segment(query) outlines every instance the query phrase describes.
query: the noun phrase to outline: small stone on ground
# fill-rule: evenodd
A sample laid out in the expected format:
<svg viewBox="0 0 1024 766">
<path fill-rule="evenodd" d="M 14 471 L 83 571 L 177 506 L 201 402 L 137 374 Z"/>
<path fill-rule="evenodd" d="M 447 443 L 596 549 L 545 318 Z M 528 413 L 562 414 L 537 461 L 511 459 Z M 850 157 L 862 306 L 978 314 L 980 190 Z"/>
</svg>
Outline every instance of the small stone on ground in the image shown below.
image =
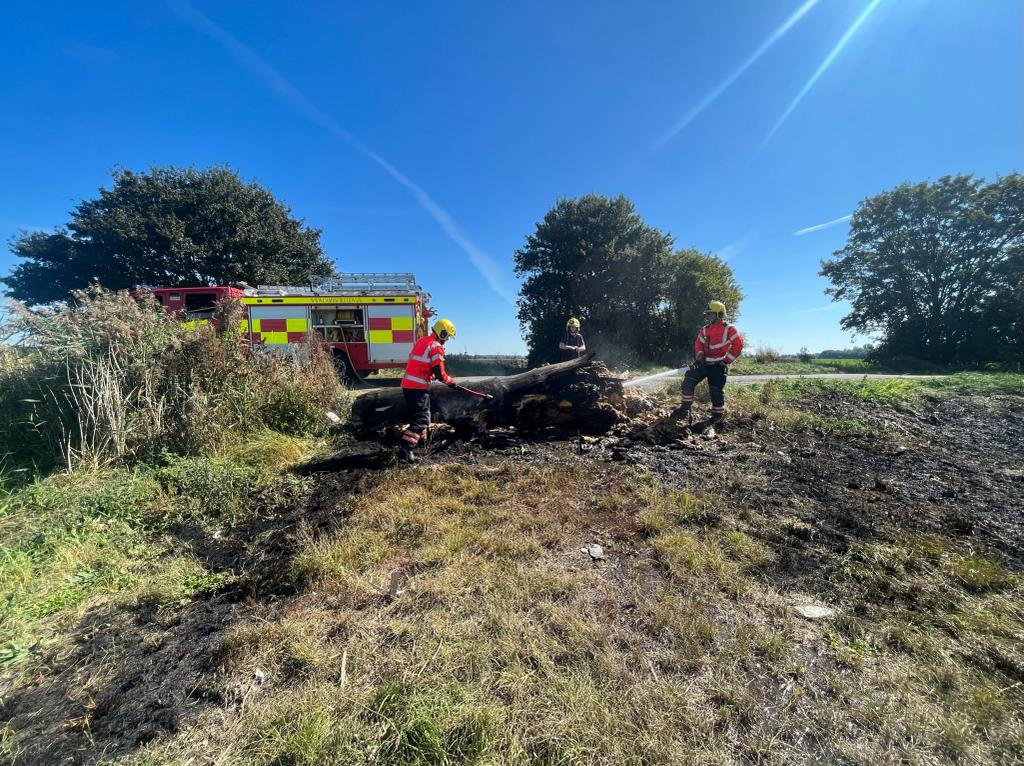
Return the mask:
<svg viewBox="0 0 1024 766">
<path fill-rule="evenodd" d="M 803 605 L 793 608 L 797 615 L 806 619 L 814 620 L 827 618 L 832 616 L 835 612 L 831 608 L 814 605 Z"/>
</svg>

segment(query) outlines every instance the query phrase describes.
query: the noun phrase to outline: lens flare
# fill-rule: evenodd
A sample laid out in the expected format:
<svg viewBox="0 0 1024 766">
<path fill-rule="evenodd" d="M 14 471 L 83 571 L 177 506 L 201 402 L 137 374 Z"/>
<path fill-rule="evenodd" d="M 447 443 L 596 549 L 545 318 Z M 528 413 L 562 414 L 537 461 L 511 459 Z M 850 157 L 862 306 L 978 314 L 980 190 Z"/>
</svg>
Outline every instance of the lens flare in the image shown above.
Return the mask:
<svg viewBox="0 0 1024 766">
<path fill-rule="evenodd" d="M 708 94 L 681 119 L 662 135 L 652 146 L 652 150 L 659 149 L 670 141 L 716 100 L 779 40 L 808 12 L 821 0 L 806 0 L 789 18 L 766 39 L 729 77 L 724 80 Z"/>
<path fill-rule="evenodd" d="M 831 65 L 859 28 L 883 0 L 872 0 L 865 8 L 845 33 L 797 95 L 767 135 L 762 143 L 762 148 L 767 144 L 824 73 Z"/>
</svg>

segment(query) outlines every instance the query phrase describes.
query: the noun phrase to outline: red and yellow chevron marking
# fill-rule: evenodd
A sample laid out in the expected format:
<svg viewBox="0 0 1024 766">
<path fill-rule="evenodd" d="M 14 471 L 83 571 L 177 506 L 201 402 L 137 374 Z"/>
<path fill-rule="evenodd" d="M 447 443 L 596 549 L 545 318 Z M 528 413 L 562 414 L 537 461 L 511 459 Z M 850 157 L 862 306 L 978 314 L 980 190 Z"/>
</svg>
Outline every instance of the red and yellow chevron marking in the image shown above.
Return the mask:
<svg viewBox="0 0 1024 766">
<path fill-rule="evenodd" d="M 251 319 L 251 328 L 248 320 L 241 320 L 239 329 L 242 334 L 247 335 L 254 342 L 261 342 L 268 345 L 295 343 L 305 343 L 308 339 L 308 320 L 304 318 L 281 318 L 277 319 Z"/>
<path fill-rule="evenodd" d="M 368 321 L 368 337 L 370 343 L 411 343 L 415 341 L 412 315 L 402 317 L 371 317 Z"/>
<path fill-rule="evenodd" d="M 352 304 L 415 304 L 418 300 L 416 296 L 396 296 L 392 297 L 372 296 L 328 296 L 314 296 L 258 297 L 248 296 L 241 298 L 242 305 L 310 305 L 333 304 L 343 305 Z"/>
</svg>

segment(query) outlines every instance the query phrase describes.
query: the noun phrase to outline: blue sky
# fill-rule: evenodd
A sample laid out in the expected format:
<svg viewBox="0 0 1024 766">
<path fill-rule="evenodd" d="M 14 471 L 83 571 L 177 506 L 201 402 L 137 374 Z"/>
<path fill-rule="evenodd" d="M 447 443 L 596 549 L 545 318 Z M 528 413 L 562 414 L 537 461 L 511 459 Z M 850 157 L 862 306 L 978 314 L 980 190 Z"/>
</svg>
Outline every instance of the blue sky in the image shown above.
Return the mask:
<svg viewBox="0 0 1024 766">
<path fill-rule="evenodd" d="M 731 263 L 746 294 L 739 323 L 749 340 L 792 350 L 849 346 L 850 335 L 838 329 L 843 307 L 829 303 L 817 268 L 845 240 L 846 222 L 794 235 L 848 215 L 861 199 L 899 183 L 966 171 L 988 178 L 1022 169 L 1022 9 L 1019 0 L 693 0 L 682 2 L 359 3 L 178 0 L 140 2 L 12 4 L 0 35 L 0 235 L 61 224 L 76 201 L 93 196 L 116 164 L 139 170 L 155 164 L 228 164 L 265 185 L 323 233 L 323 245 L 343 271 L 413 271 L 460 330 L 453 350 L 514 353 L 524 349 L 515 315 L 511 254 L 559 196 L 626 193 L 649 223 L 671 232 L 679 244 L 719 253 Z M 7 273 L 16 259 L 0 252 L 0 273 Z"/>
</svg>

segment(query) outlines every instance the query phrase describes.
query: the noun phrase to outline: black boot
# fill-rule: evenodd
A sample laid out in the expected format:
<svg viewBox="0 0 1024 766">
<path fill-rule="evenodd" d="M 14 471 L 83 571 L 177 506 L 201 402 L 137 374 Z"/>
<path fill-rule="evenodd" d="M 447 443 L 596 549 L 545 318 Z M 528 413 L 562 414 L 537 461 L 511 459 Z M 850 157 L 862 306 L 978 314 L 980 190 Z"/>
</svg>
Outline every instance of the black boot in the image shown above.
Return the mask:
<svg viewBox="0 0 1024 766">
<path fill-rule="evenodd" d="M 671 413 L 671 417 L 675 419 L 681 419 L 688 418 L 690 414 L 691 409 L 691 405 L 683 404 L 678 407 Z"/>
<path fill-rule="evenodd" d="M 411 464 L 416 463 L 418 459 L 411 446 L 407 444 L 402 444 L 398 453 L 398 461 L 401 463 Z"/>
<path fill-rule="evenodd" d="M 724 421 L 725 417 L 725 413 L 720 412 L 718 413 L 712 413 L 711 420 L 712 424 L 720 424 Z"/>
</svg>

